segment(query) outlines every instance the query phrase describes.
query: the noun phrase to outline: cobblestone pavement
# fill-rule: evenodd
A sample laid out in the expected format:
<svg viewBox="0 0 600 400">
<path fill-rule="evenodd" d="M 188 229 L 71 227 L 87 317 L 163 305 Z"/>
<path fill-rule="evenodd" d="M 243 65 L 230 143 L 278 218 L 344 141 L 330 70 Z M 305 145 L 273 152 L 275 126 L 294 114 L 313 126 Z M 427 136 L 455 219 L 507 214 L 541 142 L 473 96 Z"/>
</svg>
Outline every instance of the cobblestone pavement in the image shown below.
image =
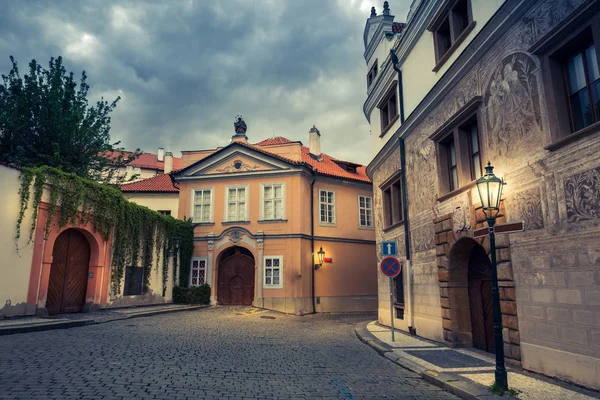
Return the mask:
<svg viewBox="0 0 600 400">
<path fill-rule="evenodd" d="M 417 375 L 380 356 L 356 337 L 353 328 L 357 322 L 373 319 L 373 315 L 317 315 L 298 317 L 243 308 L 220 307 L 115 322 L 78 328 L 21 334 L 0 337 L 0 399 L 316 399 L 449 399 L 455 397 L 425 382 Z"/>
</svg>

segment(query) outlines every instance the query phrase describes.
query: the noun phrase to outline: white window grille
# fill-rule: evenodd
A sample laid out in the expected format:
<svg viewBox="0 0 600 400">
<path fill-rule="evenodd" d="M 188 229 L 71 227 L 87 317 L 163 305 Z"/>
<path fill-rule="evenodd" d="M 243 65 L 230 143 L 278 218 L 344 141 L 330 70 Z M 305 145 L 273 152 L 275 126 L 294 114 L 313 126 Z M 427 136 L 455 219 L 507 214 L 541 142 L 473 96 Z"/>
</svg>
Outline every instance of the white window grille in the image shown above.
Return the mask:
<svg viewBox="0 0 600 400">
<path fill-rule="evenodd" d="M 271 288 L 281 288 L 283 284 L 282 280 L 283 278 L 283 256 L 269 256 L 264 258 L 264 287 Z"/>
<path fill-rule="evenodd" d="M 192 261 L 190 273 L 190 286 L 197 286 L 202 285 L 206 283 L 206 259 L 200 258 L 193 258 Z"/>
<path fill-rule="evenodd" d="M 212 222 L 212 189 L 203 189 L 201 190 L 194 190 L 193 201 L 193 222 L 199 223 L 206 222 Z"/>
<path fill-rule="evenodd" d="M 367 196 L 359 196 L 359 223 L 360 227 L 373 227 L 373 207 L 372 198 Z"/>
<path fill-rule="evenodd" d="M 335 207 L 335 192 L 327 190 L 320 190 L 319 193 L 320 217 L 320 222 L 324 224 L 336 224 Z"/>
</svg>

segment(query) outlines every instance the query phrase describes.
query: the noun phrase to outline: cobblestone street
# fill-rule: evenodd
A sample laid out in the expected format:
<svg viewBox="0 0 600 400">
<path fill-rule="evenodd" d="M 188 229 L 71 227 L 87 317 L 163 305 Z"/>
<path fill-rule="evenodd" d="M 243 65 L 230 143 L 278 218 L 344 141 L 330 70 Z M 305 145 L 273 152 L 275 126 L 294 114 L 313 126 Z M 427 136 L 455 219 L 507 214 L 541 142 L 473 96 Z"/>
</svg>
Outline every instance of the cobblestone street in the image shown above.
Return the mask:
<svg viewBox="0 0 600 400">
<path fill-rule="evenodd" d="M 165 399 L 446 399 L 454 397 L 425 382 L 416 374 L 402 368 L 380 356 L 356 337 L 353 328 L 357 322 L 372 319 L 370 315 L 320 315 L 298 317 L 244 308 L 222 308 L 217 308 L 140 318 L 78 328 L 21 334 L 0 337 L 0 399 L 128 399 L 132 398 Z"/>
</svg>

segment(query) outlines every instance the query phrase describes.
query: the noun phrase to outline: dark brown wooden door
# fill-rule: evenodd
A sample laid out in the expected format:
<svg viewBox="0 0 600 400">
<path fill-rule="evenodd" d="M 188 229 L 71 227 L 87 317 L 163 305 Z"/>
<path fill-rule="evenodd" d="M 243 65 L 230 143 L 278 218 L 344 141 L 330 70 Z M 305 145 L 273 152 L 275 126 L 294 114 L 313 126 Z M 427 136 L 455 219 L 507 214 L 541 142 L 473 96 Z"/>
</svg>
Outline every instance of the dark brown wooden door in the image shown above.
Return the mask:
<svg viewBox="0 0 600 400">
<path fill-rule="evenodd" d="M 476 246 L 472 253 L 469 262 L 468 285 L 470 310 L 473 341 L 473 347 L 489 352 L 495 352 L 493 329 L 492 289 L 491 276 L 491 264 L 485 250 L 480 246 Z"/>
<path fill-rule="evenodd" d="M 223 305 L 252 305 L 254 294 L 255 273 L 254 262 L 253 258 L 243 254 L 238 251 L 233 255 L 224 259 L 219 263 L 218 272 L 218 282 L 217 303 Z"/>
<path fill-rule="evenodd" d="M 55 242 L 53 250 L 53 262 L 51 266 L 46 309 L 50 315 L 64 313 L 80 312 L 85 304 L 85 299 L 87 288 L 88 272 L 90 252 L 89 244 L 86 238 L 81 233 L 74 229 L 68 229 L 59 235 Z"/>
</svg>

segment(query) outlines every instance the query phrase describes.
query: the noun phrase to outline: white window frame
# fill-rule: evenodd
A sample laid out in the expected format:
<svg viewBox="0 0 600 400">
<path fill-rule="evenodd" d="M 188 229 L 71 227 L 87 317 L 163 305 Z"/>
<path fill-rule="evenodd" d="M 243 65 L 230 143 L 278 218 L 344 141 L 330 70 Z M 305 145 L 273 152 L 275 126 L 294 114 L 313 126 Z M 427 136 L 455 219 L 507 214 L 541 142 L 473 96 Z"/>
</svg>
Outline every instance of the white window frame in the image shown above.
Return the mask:
<svg viewBox="0 0 600 400">
<path fill-rule="evenodd" d="M 374 226 L 374 216 L 373 197 L 365 195 L 358 195 L 357 199 L 358 211 L 358 216 L 359 228 L 366 229 L 372 229 Z M 368 222 L 367 213 L 370 210 L 370 224 L 363 225 L 361 219 L 361 214 L 360 214 L 363 209 L 365 210 L 365 216 Z M 360 204 L 361 197 L 365 199 L 365 205 L 363 208 Z M 371 207 L 366 207 L 366 199 L 370 200 Z"/>
<path fill-rule="evenodd" d="M 276 221 L 281 220 L 286 220 L 286 187 L 285 182 L 274 182 L 272 183 L 261 183 L 260 188 L 261 186 L 260 193 L 260 220 L 272 220 Z M 281 218 L 271 218 L 267 219 L 265 216 L 265 203 L 264 192 L 266 187 L 273 187 L 275 186 L 281 186 L 282 190 L 282 207 Z"/>
<path fill-rule="evenodd" d="M 200 286 L 202 284 L 196 285 L 192 284 L 192 279 L 193 265 L 194 261 L 198 261 L 199 263 L 203 261 L 204 261 L 204 284 L 208 284 L 208 279 L 209 277 L 208 272 L 209 268 L 208 265 L 208 261 L 206 257 L 192 257 L 190 267 L 189 278 L 188 283 L 188 287 L 196 286 Z"/>
<path fill-rule="evenodd" d="M 319 218 L 319 225 L 334 226 L 337 222 L 336 211 L 337 213 L 336 206 L 336 202 L 337 198 L 335 190 L 324 188 L 320 188 L 318 191 L 318 196 L 319 206 L 318 210 Z M 321 192 L 325 191 L 333 193 L 333 202 L 332 204 L 333 210 L 332 214 L 333 218 L 332 222 L 322 220 L 321 207 L 322 204 L 326 204 L 328 205 L 331 203 L 323 203 L 321 200 Z"/>
<path fill-rule="evenodd" d="M 263 287 L 269 289 L 278 289 L 283 288 L 283 255 L 277 256 L 263 256 Z M 267 278 L 267 259 L 279 259 L 279 284 L 275 285 L 271 283 L 272 284 L 266 284 Z M 272 278 L 273 273 L 270 277 Z"/>
<path fill-rule="evenodd" d="M 226 186 L 224 194 L 225 216 L 225 221 L 228 222 L 245 221 L 249 221 L 249 185 L 248 184 L 244 185 L 238 185 Z M 229 205 L 228 194 L 230 189 L 245 189 L 245 219 L 241 220 L 237 219 L 231 219 L 229 213 Z"/>
<path fill-rule="evenodd" d="M 191 207 L 190 214 L 192 218 L 192 223 L 214 223 L 214 187 L 199 187 L 197 188 L 193 188 L 191 192 Z M 195 219 L 195 199 L 197 191 L 210 191 L 210 203 L 209 207 L 210 211 L 209 220 L 207 221 L 199 221 Z"/>
</svg>

